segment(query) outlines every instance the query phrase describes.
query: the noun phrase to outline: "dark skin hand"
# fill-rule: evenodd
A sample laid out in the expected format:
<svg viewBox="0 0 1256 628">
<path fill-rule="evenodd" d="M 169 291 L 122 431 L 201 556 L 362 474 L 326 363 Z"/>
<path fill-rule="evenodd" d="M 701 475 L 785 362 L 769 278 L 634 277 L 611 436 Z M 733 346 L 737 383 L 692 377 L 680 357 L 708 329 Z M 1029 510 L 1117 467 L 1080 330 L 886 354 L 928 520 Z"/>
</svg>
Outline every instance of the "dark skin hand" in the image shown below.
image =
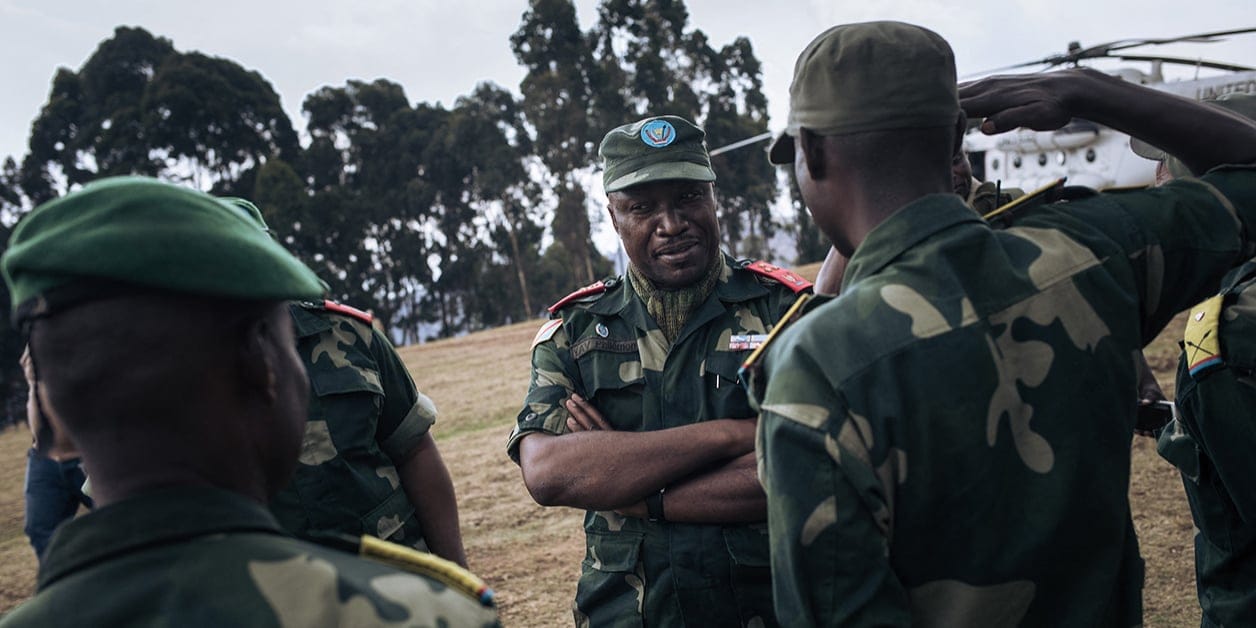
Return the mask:
<svg viewBox="0 0 1256 628">
<path fill-rule="evenodd" d="M 667 486 L 663 496 L 664 513 L 667 521 L 692 523 L 723 523 L 766 521 L 766 497 L 757 478 L 757 466 L 754 452 L 750 451 L 734 458 L 728 459 L 710 469 L 700 471 Z M 573 433 L 589 431 L 609 431 L 613 429 L 598 410 L 577 394 L 564 403 L 570 414 L 566 425 Z M 643 500 L 615 510 L 624 516 L 642 518 L 648 517 L 648 510 Z M 753 424 L 755 419 L 741 419 Z"/>
<path fill-rule="evenodd" d="M 989 78 L 959 86 L 961 106 L 970 118 L 984 118 L 980 128 L 984 134 L 995 134 L 1021 127 L 1041 131 L 1058 129 L 1075 117 L 1087 119 L 1144 140 L 1176 156 L 1194 172 L 1204 172 L 1220 164 L 1243 164 L 1256 162 L 1256 124 L 1236 113 L 1163 92 L 1136 85 L 1094 70 L 1079 68 L 1039 74 Z"/>
</svg>

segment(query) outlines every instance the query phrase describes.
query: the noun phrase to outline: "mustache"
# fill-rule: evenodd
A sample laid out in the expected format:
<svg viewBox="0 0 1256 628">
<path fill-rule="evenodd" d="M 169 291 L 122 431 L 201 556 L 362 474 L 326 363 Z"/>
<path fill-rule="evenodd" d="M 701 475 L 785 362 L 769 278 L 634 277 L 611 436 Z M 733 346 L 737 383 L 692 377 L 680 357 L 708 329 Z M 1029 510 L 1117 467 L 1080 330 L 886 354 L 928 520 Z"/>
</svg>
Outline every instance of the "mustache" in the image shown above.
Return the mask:
<svg viewBox="0 0 1256 628">
<path fill-rule="evenodd" d="M 683 251 L 695 245 L 699 244 L 699 239 L 694 237 L 683 237 L 669 240 L 663 245 L 655 249 L 655 255 L 664 255 Z"/>
</svg>

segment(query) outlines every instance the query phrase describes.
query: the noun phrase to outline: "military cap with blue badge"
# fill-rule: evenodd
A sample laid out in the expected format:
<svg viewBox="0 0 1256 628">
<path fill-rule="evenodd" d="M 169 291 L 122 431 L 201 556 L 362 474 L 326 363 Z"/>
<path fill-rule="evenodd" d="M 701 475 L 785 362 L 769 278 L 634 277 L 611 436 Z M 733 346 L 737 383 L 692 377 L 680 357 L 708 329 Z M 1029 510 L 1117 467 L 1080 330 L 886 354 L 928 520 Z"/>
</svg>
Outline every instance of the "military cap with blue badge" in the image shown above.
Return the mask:
<svg viewBox="0 0 1256 628">
<path fill-rule="evenodd" d="M 679 116 L 666 115 L 651 117 L 618 127 L 606 134 L 599 148 L 599 154 L 603 161 L 603 179 L 605 192 L 615 192 L 632 186 L 654 181 L 679 179 L 711 182 L 716 180 L 704 142 L 705 132 L 695 124 Z"/>
</svg>

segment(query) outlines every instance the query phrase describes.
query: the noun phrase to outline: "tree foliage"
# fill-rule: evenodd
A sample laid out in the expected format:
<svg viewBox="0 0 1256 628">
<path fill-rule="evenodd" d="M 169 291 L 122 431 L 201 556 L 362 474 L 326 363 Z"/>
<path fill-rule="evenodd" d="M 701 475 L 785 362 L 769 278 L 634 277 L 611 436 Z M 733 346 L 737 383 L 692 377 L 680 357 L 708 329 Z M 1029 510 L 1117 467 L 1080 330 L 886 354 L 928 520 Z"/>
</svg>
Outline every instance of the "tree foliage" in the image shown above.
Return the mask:
<svg viewBox="0 0 1256 628">
<path fill-rule="evenodd" d="M 246 196 L 260 207 L 275 236 L 326 281 L 330 297 L 372 310 L 401 343 L 531 318 L 575 287 L 610 273 L 613 265 L 594 246 L 591 230 L 604 208 L 592 206 L 588 184 L 598 176 L 597 145 L 607 130 L 646 115 L 676 113 L 705 125 L 712 148 L 765 132 L 768 120 L 760 66 L 749 41 L 742 38 L 717 48 L 691 23 L 683 0 L 603 0 L 591 28 L 581 29 L 572 0 L 531 0 L 509 45 L 526 72 L 517 95 L 490 82 L 477 85 L 451 106 L 410 101 L 401 85 L 383 78 L 322 87 L 304 98 L 305 136 L 301 142 L 267 79 L 229 59 L 176 48 L 173 42 L 139 28 L 118 27 L 77 70 L 60 68 L 52 79 L 48 99 L 31 128 L 29 150 L 20 163 L 8 159 L 0 169 L 0 228 L 6 233 L 27 209 L 100 177 L 136 173 L 182 182 L 216 194 Z M 714 157 L 726 249 L 741 255 L 764 255 L 775 226 L 768 208 L 776 196 L 775 173 L 757 150 L 740 150 Z M 9 333 L 0 346 L 0 359 L 11 365 L 17 335 Z M 4 370 L 0 387 L 13 383 Z"/>
</svg>

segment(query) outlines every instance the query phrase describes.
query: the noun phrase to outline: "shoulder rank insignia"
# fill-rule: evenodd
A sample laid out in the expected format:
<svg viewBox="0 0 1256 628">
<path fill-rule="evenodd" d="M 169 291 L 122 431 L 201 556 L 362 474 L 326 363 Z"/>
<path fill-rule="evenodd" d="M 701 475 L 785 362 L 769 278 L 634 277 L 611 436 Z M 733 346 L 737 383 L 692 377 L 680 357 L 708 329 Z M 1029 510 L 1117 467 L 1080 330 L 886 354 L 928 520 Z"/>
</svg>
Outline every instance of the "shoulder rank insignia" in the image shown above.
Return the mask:
<svg viewBox="0 0 1256 628">
<path fill-rule="evenodd" d="M 372 314 L 347 305 L 342 304 L 329 300 L 324 300 L 322 306 L 325 310 L 345 315 L 358 320 L 368 325 L 372 324 L 374 318 Z"/>
<path fill-rule="evenodd" d="M 794 292 L 798 293 L 811 288 L 813 284 L 796 273 L 787 269 L 770 264 L 761 260 L 756 260 L 743 266 L 743 268 L 757 274 L 774 280 L 786 286 Z"/>
<path fill-rule="evenodd" d="M 549 313 L 554 313 L 569 304 L 577 300 L 590 296 L 599 294 L 605 292 L 608 288 L 606 281 L 599 281 L 579 289 L 573 292 L 552 305 L 548 309 Z"/>
<path fill-rule="evenodd" d="M 538 345 L 550 339 L 561 326 L 563 319 L 560 318 L 547 321 L 538 331 L 534 337 L 531 344 L 531 348 L 534 348 Z"/>
<path fill-rule="evenodd" d="M 1193 307 L 1190 311 L 1184 334 L 1184 348 L 1186 360 L 1190 375 L 1196 378 L 1224 364 L 1221 353 L 1218 335 L 1219 321 L 1224 295 L 1217 295 Z"/>
<path fill-rule="evenodd" d="M 495 603 L 495 594 L 482 580 L 469 571 L 452 562 L 439 557 L 367 535 L 360 537 L 359 556 L 387 564 L 401 570 L 422 575 L 442 583 L 452 589 L 462 592 L 486 607 L 492 607 Z"/>
</svg>

